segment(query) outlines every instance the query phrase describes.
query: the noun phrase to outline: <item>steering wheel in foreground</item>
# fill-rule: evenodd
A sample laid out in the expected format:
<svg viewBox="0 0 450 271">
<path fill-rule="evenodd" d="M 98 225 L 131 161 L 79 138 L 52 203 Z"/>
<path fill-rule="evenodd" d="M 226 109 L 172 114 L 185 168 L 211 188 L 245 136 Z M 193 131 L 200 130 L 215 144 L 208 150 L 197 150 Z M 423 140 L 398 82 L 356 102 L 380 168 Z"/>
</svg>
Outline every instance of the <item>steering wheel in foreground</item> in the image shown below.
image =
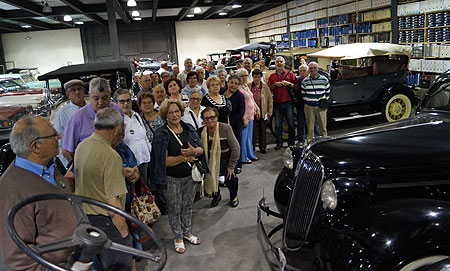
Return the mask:
<svg viewBox="0 0 450 271">
<path fill-rule="evenodd" d="M 104 249 L 108 249 L 133 255 L 150 260 L 159 264 L 154 270 L 162 270 L 166 264 L 167 258 L 167 251 L 162 241 L 149 227 L 139 220 L 123 211 L 110 205 L 91 198 L 69 194 L 56 193 L 50 194 L 41 194 L 32 196 L 25 199 L 13 206 L 9 212 L 7 222 L 7 229 L 12 239 L 23 252 L 40 264 L 52 270 L 63 271 L 71 271 L 52 263 L 42 257 L 42 254 L 69 248 L 82 248 L 82 255 L 89 255 L 87 260 L 91 261 L 96 254 Z M 78 226 L 70 238 L 55 241 L 44 245 L 32 246 L 27 245 L 18 234 L 14 224 L 14 220 L 17 212 L 25 206 L 35 202 L 45 200 L 66 200 L 73 206 L 78 223 Z M 82 207 L 82 203 L 92 204 L 115 213 L 136 224 L 148 234 L 156 245 L 156 250 L 161 252 L 156 255 L 135 249 L 127 246 L 112 242 L 104 232 L 98 228 L 91 225 Z M 86 249 L 87 253 L 83 254 Z"/>
</svg>

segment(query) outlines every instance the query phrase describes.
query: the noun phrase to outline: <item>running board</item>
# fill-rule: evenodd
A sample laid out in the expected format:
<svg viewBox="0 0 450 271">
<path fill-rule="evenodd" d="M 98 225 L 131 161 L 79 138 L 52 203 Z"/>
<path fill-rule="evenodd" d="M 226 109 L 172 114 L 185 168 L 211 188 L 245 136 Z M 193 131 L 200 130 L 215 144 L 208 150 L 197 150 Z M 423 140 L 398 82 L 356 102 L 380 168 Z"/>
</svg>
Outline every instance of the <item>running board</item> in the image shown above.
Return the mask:
<svg viewBox="0 0 450 271">
<path fill-rule="evenodd" d="M 379 113 L 375 113 L 366 115 L 358 115 L 360 114 L 356 115 L 347 117 L 335 118 L 331 118 L 335 121 L 341 121 L 355 119 L 370 117 L 379 116 L 381 115 L 381 112 L 377 112 Z"/>
</svg>

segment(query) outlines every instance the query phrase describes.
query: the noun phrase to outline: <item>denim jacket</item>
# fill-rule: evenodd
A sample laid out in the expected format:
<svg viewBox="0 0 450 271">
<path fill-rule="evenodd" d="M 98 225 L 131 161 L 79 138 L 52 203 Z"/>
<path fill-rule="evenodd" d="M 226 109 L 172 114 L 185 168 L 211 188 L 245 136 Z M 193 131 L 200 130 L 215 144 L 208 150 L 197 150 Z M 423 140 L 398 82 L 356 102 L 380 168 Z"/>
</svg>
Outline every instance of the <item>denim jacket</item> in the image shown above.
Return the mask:
<svg viewBox="0 0 450 271">
<path fill-rule="evenodd" d="M 152 143 L 151 161 L 150 163 L 151 171 L 150 182 L 154 184 L 162 185 L 166 185 L 166 154 L 168 147 L 170 132 L 167 127 L 167 125 L 163 125 L 156 130 Z M 201 139 L 192 125 L 184 123 L 183 121 L 179 121 L 183 128 L 188 130 L 189 137 L 188 139 L 192 146 L 196 147 L 199 146 L 203 148 L 202 144 Z M 199 161 L 207 168 L 207 162 L 204 154 L 198 157 Z"/>
</svg>

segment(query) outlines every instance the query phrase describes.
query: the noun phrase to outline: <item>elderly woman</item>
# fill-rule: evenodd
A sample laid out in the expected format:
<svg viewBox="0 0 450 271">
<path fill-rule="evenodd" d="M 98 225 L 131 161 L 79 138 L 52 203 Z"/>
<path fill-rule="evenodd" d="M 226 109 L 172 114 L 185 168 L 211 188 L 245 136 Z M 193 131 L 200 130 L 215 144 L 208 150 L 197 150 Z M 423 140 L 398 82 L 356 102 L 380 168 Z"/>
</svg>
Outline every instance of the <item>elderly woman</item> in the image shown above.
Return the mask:
<svg viewBox="0 0 450 271">
<path fill-rule="evenodd" d="M 150 153 L 152 147 L 147 137 L 144 122 L 140 115 L 131 109 L 131 96 L 129 91 L 124 89 L 118 89 L 114 95 L 114 100 L 121 109 L 124 114 L 124 134 L 123 141 L 132 151 L 137 161 L 138 168 L 143 180 L 147 182 L 148 172 L 148 165 L 150 161 Z"/>
<path fill-rule="evenodd" d="M 197 88 L 193 88 L 190 93 L 188 106 L 185 109 L 184 115 L 182 118 L 183 121 L 190 124 L 197 130 L 202 127 L 204 126 L 204 125 L 201 118 L 201 113 L 205 108 L 206 107 L 200 105 L 203 95 L 201 91 Z"/>
<path fill-rule="evenodd" d="M 185 249 L 183 238 L 195 245 L 200 244 L 200 240 L 192 234 L 192 209 L 194 198 L 196 191 L 196 184 L 192 178 L 192 170 L 191 163 L 199 159 L 203 154 L 203 148 L 201 140 L 196 131 L 191 125 L 184 123 L 181 119 L 184 112 L 184 107 L 182 102 L 177 99 L 167 99 L 162 104 L 159 111 L 160 117 L 168 123 L 157 130 L 153 140 L 152 163 L 153 175 L 151 181 L 156 184 L 161 185 L 167 184 L 167 191 L 168 213 L 169 223 L 173 232 L 175 249 L 179 253 L 184 253 Z M 203 165 L 207 164 L 203 157 Z"/>
<path fill-rule="evenodd" d="M 241 141 L 241 161 L 246 164 L 250 164 L 254 161 L 258 160 L 254 153 L 252 141 L 253 137 L 253 121 L 256 115 L 259 119 L 259 109 L 256 105 L 251 92 L 248 86 L 248 71 L 244 69 L 240 69 L 236 72 L 240 79 L 240 84 L 238 90 L 243 94 L 245 101 L 245 111 L 243 121 L 244 128 L 242 132 Z"/>
<path fill-rule="evenodd" d="M 226 78 L 227 80 L 227 74 L 226 70 L 218 70 L 217 72 L 217 76 L 218 76 L 221 82 L 220 85 L 220 94 L 222 94 L 226 91 L 227 87 L 227 83 Z"/>
<path fill-rule="evenodd" d="M 239 203 L 237 195 L 238 187 L 238 179 L 236 176 L 235 170 L 236 164 L 239 159 L 240 151 L 240 147 L 230 125 L 223 123 L 217 122 L 218 114 L 217 108 L 207 107 L 202 113 L 202 118 L 205 124 L 205 126 L 198 131 L 201 136 L 202 142 L 205 149 L 205 155 L 210 166 L 210 174 L 206 175 L 205 182 L 205 193 L 214 195 L 210 206 L 214 207 L 217 206 L 221 198 L 220 192 L 218 184 L 219 176 L 225 176 L 225 184 L 230 193 L 230 205 L 233 207 L 237 207 Z"/>
<path fill-rule="evenodd" d="M 263 74 L 261 70 L 257 69 L 252 71 L 253 82 L 251 82 L 248 86 L 253 94 L 253 98 L 256 104 L 260 109 L 261 117 L 254 121 L 253 138 L 253 147 L 257 141 L 258 143 L 260 152 L 264 154 L 267 152 L 266 149 L 267 144 L 266 141 L 266 122 L 271 118 L 273 111 L 273 101 L 272 94 L 268 85 L 263 82 L 262 81 Z"/>
<path fill-rule="evenodd" d="M 207 92 L 206 90 L 202 88 L 197 85 L 198 80 L 198 76 L 196 72 L 192 71 L 186 75 L 186 77 L 187 85 L 182 90 L 182 95 L 186 95 L 188 98 L 190 95 L 190 93 L 192 89 L 197 88 L 201 89 L 201 90 L 204 96 Z"/>
<path fill-rule="evenodd" d="M 166 91 L 164 87 L 160 85 L 159 85 L 157 86 L 156 86 L 153 92 L 155 100 L 154 107 L 155 110 L 158 110 L 159 107 L 162 103 L 167 97 Z"/>
<path fill-rule="evenodd" d="M 207 81 L 207 86 L 209 90 L 208 94 L 204 96 L 202 100 L 201 105 L 207 107 L 213 107 L 217 109 L 219 113 L 218 122 L 229 123 L 228 117 L 231 112 L 232 108 L 230 101 L 220 94 L 220 79 L 216 76 L 210 76 Z"/>
<path fill-rule="evenodd" d="M 158 112 L 154 109 L 155 101 L 154 94 L 146 92 L 142 93 L 138 96 L 138 103 L 141 110 L 140 115 L 144 122 L 145 127 L 147 132 L 147 137 L 150 143 L 152 142 L 156 129 L 165 124 L 158 114 Z"/>
<path fill-rule="evenodd" d="M 182 89 L 181 81 L 177 79 L 172 79 L 174 78 L 167 80 L 164 85 L 164 87 L 166 91 L 166 93 L 169 99 L 177 99 L 181 101 L 183 100 L 183 98 L 181 94 L 181 87 Z"/>
<path fill-rule="evenodd" d="M 198 66 L 195 70 L 198 76 L 197 79 L 197 83 L 198 87 L 200 87 L 206 90 L 208 90 L 209 89 L 207 85 L 205 78 L 204 80 L 205 75 L 205 71 L 204 67 Z"/>
</svg>

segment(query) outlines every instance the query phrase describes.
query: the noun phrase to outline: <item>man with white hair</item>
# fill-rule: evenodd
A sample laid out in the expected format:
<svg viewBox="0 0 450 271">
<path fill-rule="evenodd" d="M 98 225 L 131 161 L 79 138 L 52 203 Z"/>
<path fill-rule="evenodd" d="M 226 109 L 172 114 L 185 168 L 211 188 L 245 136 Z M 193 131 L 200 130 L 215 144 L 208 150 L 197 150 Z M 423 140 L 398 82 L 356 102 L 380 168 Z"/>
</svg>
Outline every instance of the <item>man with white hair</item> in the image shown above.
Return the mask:
<svg viewBox="0 0 450 271">
<path fill-rule="evenodd" d="M 324 99 L 328 100 L 330 97 L 330 85 L 328 79 L 323 75 L 319 74 L 318 64 L 315 62 L 311 62 L 308 64 L 309 76 L 305 78 L 302 82 L 302 95 L 304 99 L 305 103 L 304 109 L 307 129 L 307 140 L 309 141 L 314 138 L 314 125 L 316 118 L 319 126 L 319 131 L 321 136 L 327 136 L 327 120 L 326 116 L 327 112 L 327 108 L 323 108 L 319 107 L 319 100 Z"/>
<path fill-rule="evenodd" d="M 276 119 L 276 140 L 277 144 L 274 150 L 279 150 L 283 147 L 282 129 L 283 117 L 284 115 L 289 128 L 289 132 L 288 145 L 292 147 L 295 143 L 295 130 L 293 118 L 293 107 L 290 95 L 287 88 L 294 88 L 297 83 L 297 79 L 294 73 L 284 69 L 285 61 L 283 57 L 279 56 L 276 59 L 276 72 L 270 75 L 268 82 L 268 84 L 273 93 L 273 99 L 274 115 Z"/>
<path fill-rule="evenodd" d="M 125 202 L 127 190 L 124 179 L 124 173 L 122 159 L 115 149 L 119 144 L 123 137 L 124 133 L 124 123 L 123 116 L 117 111 L 111 108 L 105 107 L 97 112 L 94 122 L 94 126 L 95 130 L 90 137 L 80 143 L 75 154 L 75 190 L 77 195 L 88 197 L 107 203 L 122 210 L 125 210 Z M 129 234 L 128 227 L 125 218 L 114 213 L 93 205 L 84 205 L 84 210 L 92 225 L 99 228 L 105 232 L 110 240 L 119 244 L 132 247 L 132 238 Z M 132 255 L 112 250 L 104 250 L 97 255 L 100 270 L 131 270 Z"/>
<path fill-rule="evenodd" d="M 111 88 L 108 80 L 103 78 L 95 78 L 90 81 L 89 94 L 90 103 L 85 106 L 72 115 L 65 127 L 62 148 L 62 152 L 64 156 L 68 161 L 72 161 L 75 150 L 80 142 L 89 137 L 94 131 L 94 124 L 95 114 L 100 110 L 104 108 L 110 107 L 120 112 L 123 114 L 119 106 L 111 102 Z"/>
<path fill-rule="evenodd" d="M 185 87 L 187 83 L 186 81 L 186 77 L 189 72 L 192 71 L 193 64 L 192 59 L 188 58 L 186 58 L 184 62 L 184 65 L 185 69 L 180 74 L 179 73 L 177 78 L 181 81 L 183 89 Z"/>
<path fill-rule="evenodd" d="M 168 62 L 166 61 L 162 61 L 160 64 L 160 68 L 157 72 L 161 75 L 162 72 L 167 71 L 168 71 Z"/>
<path fill-rule="evenodd" d="M 177 78 L 177 77 L 179 74 L 180 73 L 179 66 L 178 64 L 173 64 L 172 67 L 172 71 L 171 78 Z"/>
<path fill-rule="evenodd" d="M 199 66 L 195 69 L 195 71 L 197 74 L 198 75 L 197 84 L 199 88 L 202 88 L 208 92 L 209 92 L 209 90 L 206 83 L 207 80 L 205 80 L 205 69 L 203 67 Z"/>
<path fill-rule="evenodd" d="M 252 69 L 253 61 L 250 57 L 246 57 L 243 62 L 243 67 L 246 71 L 247 69 L 247 71 L 249 75 L 249 79 L 248 77 L 249 82 L 252 82 L 253 81 L 252 72 L 251 74 Z"/>
</svg>

